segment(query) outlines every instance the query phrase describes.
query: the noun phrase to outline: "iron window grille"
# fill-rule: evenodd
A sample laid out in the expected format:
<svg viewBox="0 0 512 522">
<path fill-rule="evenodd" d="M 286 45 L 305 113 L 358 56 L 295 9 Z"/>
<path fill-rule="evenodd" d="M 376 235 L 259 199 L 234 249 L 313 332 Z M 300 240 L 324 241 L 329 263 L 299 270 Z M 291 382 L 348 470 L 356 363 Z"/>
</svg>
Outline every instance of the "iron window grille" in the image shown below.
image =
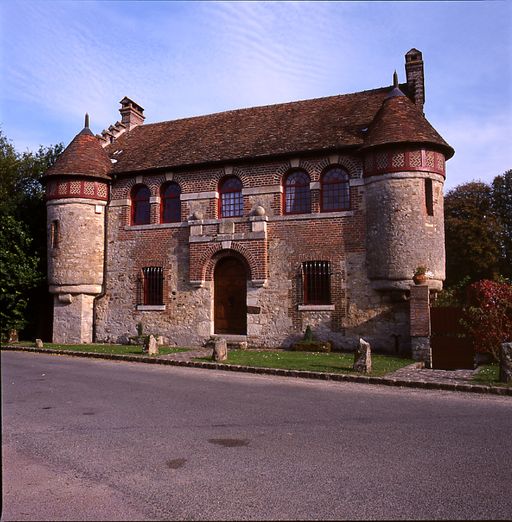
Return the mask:
<svg viewBox="0 0 512 522">
<path fill-rule="evenodd" d="M 161 193 L 161 222 L 166 223 L 181 222 L 181 200 L 180 202 L 181 189 L 177 183 L 172 182 L 162 186 Z"/>
<path fill-rule="evenodd" d="M 307 261 L 302 263 L 303 300 L 303 304 L 310 305 L 327 305 L 331 304 L 331 294 L 330 290 L 331 284 L 331 269 L 329 261 Z"/>
<path fill-rule="evenodd" d="M 220 199 L 219 206 L 220 204 L 219 213 L 220 217 L 239 217 L 243 215 L 243 207 L 242 182 L 236 177 L 230 177 L 223 180 L 219 187 Z"/>
<path fill-rule="evenodd" d="M 310 179 L 306 172 L 302 171 L 295 171 L 288 175 L 285 181 L 284 188 L 284 208 L 286 214 L 309 213 L 311 212 L 311 202 Z"/>
<path fill-rule="evenodd" d="M 347 172 L 340 167 L 334 167 L 326 171 L 322 177 L 321 186 L 321 205 L 322 211 L 340 211 L 350 209 L 350 197 L 349 176 Z"/>
<path fill-rule="evenodd" d="M 137 185 L 132 190 L 131 202 L 132 206 L 132 225 L 142 225 L 150 223 L 150 189 L 144 185 Z"/>
<path fill-rule="evenodd" d="M 137 296 L 137 305 L 163 305 L 163 283 L 164 279 L 162 267 L 146 267 L 142 269 L 138 279 Z"/>
</svg>

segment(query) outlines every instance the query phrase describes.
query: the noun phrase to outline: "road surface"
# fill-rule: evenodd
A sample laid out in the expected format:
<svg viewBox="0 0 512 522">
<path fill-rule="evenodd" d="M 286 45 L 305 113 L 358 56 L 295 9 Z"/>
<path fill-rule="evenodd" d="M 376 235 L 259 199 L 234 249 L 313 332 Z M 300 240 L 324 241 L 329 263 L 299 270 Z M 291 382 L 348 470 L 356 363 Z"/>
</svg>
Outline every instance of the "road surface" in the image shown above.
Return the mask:
<svg viewBox="0 0 512 522">
<path fill-rule="evenodd" d="M 271 519 L 512 519 L 512 399 L 505 397 L 341 383 L 217 371 L 12 352 L 2 352 L 2 455 L 3 503 L 2 520 L 103 520 L 216 519 L 228 520 Z"/>
</svg>

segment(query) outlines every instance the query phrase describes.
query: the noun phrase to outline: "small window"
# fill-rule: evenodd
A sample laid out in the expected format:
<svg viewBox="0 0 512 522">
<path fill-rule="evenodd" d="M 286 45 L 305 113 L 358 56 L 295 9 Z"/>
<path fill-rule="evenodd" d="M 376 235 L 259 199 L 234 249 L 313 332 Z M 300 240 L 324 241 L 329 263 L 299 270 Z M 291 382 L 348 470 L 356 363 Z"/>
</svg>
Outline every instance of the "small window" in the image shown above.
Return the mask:
<svg viewBox="0 0 512 522">
<path fill-rule="evenodd" d="M 433 216 L 434 214 L 433 199 L 433 189 L 432 180 L 428 178 L 427 178 L 423 181 L 425 181 L 425 199 L 426 211 L 428 216 Z"/>
<path fill-rule="evenodd" d="M 343 169 L 339 167 L 333 167 L 326 171 L 322 177 L 321 184 L 321 209 L 325 212 L 346 210 L 350 209 L 350 196 L 349 177 L 347 172 Z"/>
<path fill-rule="evenodd" d="M 132 214 L 132 219 L 131 221 L 133 225 L 144 225 L 150 223 L 150 191 L 148 187 L 144 185 L 136 185 L 132 190 L 131 194 Z"/>
<path fill-rule="evenodd" d="M 51 224 L 50 233 L 50 237 L 51 247 L 54 248 L 58 248 L 59 246 L 60 239 L 59 232 L 59 221 L 57 220 L 53 220 Z"/>
<path fill-rule="evenodd" d="M 310 305 L 326 305 L 331 304 L 330 285 L 331 273 L 329 261 L 307 261 L 302 263 L 303 297 L 303 304 Z"/>
<path fill-rule="evenodd" d="M 243 215 L 242 181 L 236 177 L 229 177 L 222 181 L 219 186 L 220 199 L 219 206 L 219 213 L 220 217 L 238 217 Z"/>
<path fill-rule="evenodd" d="M 284 185 L 284 209 L 286 214 L 305 213 L 311 213 L 311 203 L 310 180 L 308 174 L 304 171 L 294 171 L 286 177 Z"/>
<path fill-rule="evenodd" d="M 137 303 L 139 305 L 163 305 L 163 267 L 144 267 L 142 270 L 138 280 Z"/>
<path fill-rule="evenodd" d="M 180 199 L 181 189 L 177 183 L 171 182 L 162 186 L 161 191 L 161 222 L 166 223 L 181 222 L 181 203 Z"/>
</svg>

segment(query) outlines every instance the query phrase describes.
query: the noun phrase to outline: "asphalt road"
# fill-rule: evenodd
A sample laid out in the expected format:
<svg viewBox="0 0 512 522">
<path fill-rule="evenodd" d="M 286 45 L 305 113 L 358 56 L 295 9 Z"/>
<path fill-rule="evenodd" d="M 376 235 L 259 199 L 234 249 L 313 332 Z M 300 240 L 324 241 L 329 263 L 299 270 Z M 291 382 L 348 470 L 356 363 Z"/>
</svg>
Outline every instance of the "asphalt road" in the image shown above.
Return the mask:
<svg viewBox="0 0 512 522">
<path fill-rule="evenodd" d="M 2 460 L 3 504 L 2 520 L 37 520 L 280 519 L 512 519 L 512 399 L 505 397 L 339 383 L 217 371 L 10 352 L 2 352 Z"/>
</svg>

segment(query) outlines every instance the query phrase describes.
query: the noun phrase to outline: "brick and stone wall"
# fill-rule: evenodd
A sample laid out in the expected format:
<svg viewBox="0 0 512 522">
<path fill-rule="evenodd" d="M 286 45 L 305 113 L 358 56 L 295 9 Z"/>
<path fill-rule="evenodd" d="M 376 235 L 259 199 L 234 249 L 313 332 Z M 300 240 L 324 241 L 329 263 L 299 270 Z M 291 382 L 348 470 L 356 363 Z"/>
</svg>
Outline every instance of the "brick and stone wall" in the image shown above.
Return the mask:
<svg viewBox="0 0 512 522">
<path fill-rule="evenodd" d="M 287 346 L 299 339 L 308 324 L 320 339 L 332 341 L 337 348 L 354 348 L 359 336 L 364 335 L 377 350 L 395 352 L 407 346 L 408 326 L 408 305 L 374 289 L 369 284 L 366 234 L 367 228 L 367 188 L 362 177 L 362 163 L 357 157 L 335 155 L 291 159 L 284 161 L 263 161 L 255 164 L 231 166 L 122 178 L 113 183 L 108 213 L 105 295 L 98 299 L 96 307 L 96 334 L 98 340 L 116 342 L 135 334 L 137 322 L 142 322 L 146 332 L 158 333 L 177 345 L 195 345 L 203 343 L 213 332 L 213 267 L 222 254 L 242 255 L 248 267 L 247 296 L 247 339 L 250 345 L 272 347 Z M 320 175 L 328 165 L 342 165 L 350 173 L 351 209 L 346 212 L 320 213 Z M 302 306 L 301 262 L 312 260 L 330 261 L 332 305 L 322 306 Z M 291 168 L 303 168 L 311 176 L 312 214 L 283 215 L 282 178 Z M 142 267 L 161 266 L 164 271 L 164 306 L 152 311 L 136 305 L 137 283 Z M 243 182 L 244 216 L 235 218 L 218 219 L 218 181 L 227 175 L 237 175 Z M 170 180 L 177 182 L 181 187 L 182 223 L 159 224 L 159 193 L 161 184 Z M 130 226 L 130 189 L 137 183 L 144 183 L 150 188 L 152 205 L 151 225 Z M 263 216 L 253 215 L 257 205 L 266 209 Z"/>
</svg>

